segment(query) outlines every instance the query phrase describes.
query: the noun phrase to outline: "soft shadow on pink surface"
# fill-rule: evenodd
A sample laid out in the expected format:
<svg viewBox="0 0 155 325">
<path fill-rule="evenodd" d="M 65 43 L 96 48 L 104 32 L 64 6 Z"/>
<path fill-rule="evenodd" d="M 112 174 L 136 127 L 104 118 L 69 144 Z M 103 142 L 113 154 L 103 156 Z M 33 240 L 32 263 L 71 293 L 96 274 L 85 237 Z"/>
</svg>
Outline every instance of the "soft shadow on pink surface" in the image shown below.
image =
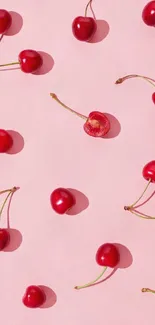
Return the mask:
<svg viewBox="0 0 155 325">
<path fill-rule="evenodd" d="M 40 69 L 39 69 L 35 72 L 32 74 L 37 75 L 43 75 L 49 73 L 52 69 L 54 65 L 54 60 L 51 55 L 47 53 L 42 51 L 38 51 L 40 54 L 43 60 L 43 64 Z"/>
<path fill-rule="evenodd" d="M 114 244 L 117 248 L 120 254 L 120 260 L 119 264 L 115 267 L 109 275 L 102 280 L 99 281 L 89 286 L 88 288 L 102 283 L 106 281 L 112 277 L 118 269 L 125 269 L 131 266 L 133 262 L 133 258 L 131 253 L 127 247 L 121 244 L 115 243 Z"/>
<path fill-rule="evenodd" d="M 7 130 L 7 131 L 11 136 L 13 140 L 13 145 L 9 150 L 8 152 L 7 150 L 7 154 L 13 155 L 11 154 L 16 154 L 22 151 L 24 147 L 24 139 L 21 134 L 15 131 L 11 130 Z"/>
<path fill-rule="evenodd" d="M 5 36 L 13 36 L 19 33 L 23 25 L 23 20 L 22 16 L 18 13 L 13 11 L 11 11 L 9 12 L 12 18 L 12 23 L 10 27 L 6 32 L 4 35 Z"/>
<path fill-rule="evenodd" d="M 11 194 L 8 205 L 7 212 L 7 231 L 9 232 L 10 236 L 10 240 L 8 246 L 2 251 L 7 252 L 12 252 L 18 249 L 20 246 L 22 242 L 22 235 L 19 230 L 15 229 L 10 227 L 10 208 L 12 200 L 13 197 L 16 192 L 19 188 L 18 186 L 17 189 L 17 190 Z"/>
<path fill-rule="evenodd" d="M 72 189 L 68 188 L 68 190 L 72 193 L 75 198 L 76 202 L 74 206 L 67 212 L 67 215 L 76 215 L 80 213 L 84 210 L 88 208 L 89 204 L 89 201 L 87 197 L 81 192 L 75 189 Z"/>
<path fill-rule="evenodd" d="M 45 293 L 46 299 L 45 303 L 39 308 L 45 308 L 43 309 L 52 307 L 56 304 L 57 300 L 57 297 L 55 292 L 50 288 L 46 286 L 40 285 L 39 284 L 40 289 Z"/>
<path fill-rule="evenodd" d="M 120 123 L 116 118 L 116 117 L 108 113 L 104 113 L 109 120 L 110 122 L 111 127 L 110 130 L 103 138 L 109 139 L 117 137 L 121 131 L 121 127 Z"/>
<path fill-rule="evenodd" d="M 104 20 L 96 20 L 97 28 L 96 32 L 93 37 L 89 42 L 92 43 L 98 43 L 102 41 L 108 36 L 110 29 L 109 24 Z"/>
</svg>

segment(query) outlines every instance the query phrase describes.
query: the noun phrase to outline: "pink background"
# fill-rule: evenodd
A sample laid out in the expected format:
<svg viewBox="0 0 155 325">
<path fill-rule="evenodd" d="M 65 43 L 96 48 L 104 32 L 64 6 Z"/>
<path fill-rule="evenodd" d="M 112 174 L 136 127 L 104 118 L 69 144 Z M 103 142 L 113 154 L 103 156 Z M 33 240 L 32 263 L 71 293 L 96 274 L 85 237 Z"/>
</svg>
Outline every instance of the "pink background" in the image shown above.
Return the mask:
<svg viewBox="0 0 155 325">
<path fill-rule="evenodd" d="M 131 73 L 139 73 L 151 77 L 155 76 L 155 30 L 144 25 L 141 18 L 141 12 L 147 0 L 117 0 L 113 1 L 103 0 L 94 0 L 93 6 L 97 19 L 108 21 L 110 29 L 109 34 L 104 38 L 105 30 L 100 32 L 99 38 L 100 42 L 82 43 L 73 38 L 71 27 L 72 20 L 79 15 L 83 15 L 87 1 L 80 0 L 76 1 L 1 0 L 1 7 L 20 14 L 23 19 L 23 26 L 20 31 L 16 30 L 14 36 L 5 36 L 0 44 L 0 64 L 16 60 L 19 53 L 22 49 L 30 48 L 49 53 L 53 58 L 55 63 L 51 71 L 42 75 L 27 75 L 18 70 L 0 72 L 1 96 L 1 128 L 19 132 L 24 139 L 25 144 L 22 151 L 22 140 L 19 136 L 19 154 L 0 155 L 1 177 L 1 190 L 15 185 L 21 188 L 14 196 L 11 207 L 11 227 L 20 231 L 23 237 L 23 241 L 19 248 L 12 252 L 0 253 L 0 309 L 1 321 L 7 325 L 45 324 L 66 325 L 109 325 L 154 324 L 155 310 L 155 295 L 141 293 L 141 287 L 150 287 L 155 290 L 155 256 L 154 252 L 155 242 L 155 221 L 142 220 L 123 210 L 123 205 L 132 203 L 142 191 L 146 183 L 142 177 L 141 171 L 146 162 L 154 159 L 155 117 L 155 108 L 151 100 L 153 87 L 141 80 L 131 80 L 119 86 L 114 85 L 115 80 L 124 75 Z M 87 115 L 94 109 L 111 114 L 120 122 L 121 129 L 117 121 L 111 139 L 97 139 L 89 137 L 83 130 L 83 121 L 63 109 L 48 94 L 54 91 L 65 103 Z M 102 270 L 95 262 L 96 249 L 105 242 L 118 243 L 125 246 L 122 265 L 110 279 L 96 286 L 76 292 L 73 287 L 94 279 Z M 89 200 L 89 207 L 78 214 L 61 216 L 55 214 L 50 205 L 49 198 L 51 191 L 59 186 L 76 189 L 85 194 Z M 56 294 L 53 307 L 33 310 L 25 308 L 21 302 L 26 287 L 32 284 L 43 285 L 51 288 Z M 155 198 L 142 210 L 153 215 Z M 6 209 L 1 222 L 1 227 L 6 224 Z M 52 62 L 48 59 L 47 70 Z M 155 189 L 152 184 L 148 193 Z M 20 30 L 21 20 L 17 18 Z M 106 29 L 107 24 L 102 22 Z"/>
</svg>

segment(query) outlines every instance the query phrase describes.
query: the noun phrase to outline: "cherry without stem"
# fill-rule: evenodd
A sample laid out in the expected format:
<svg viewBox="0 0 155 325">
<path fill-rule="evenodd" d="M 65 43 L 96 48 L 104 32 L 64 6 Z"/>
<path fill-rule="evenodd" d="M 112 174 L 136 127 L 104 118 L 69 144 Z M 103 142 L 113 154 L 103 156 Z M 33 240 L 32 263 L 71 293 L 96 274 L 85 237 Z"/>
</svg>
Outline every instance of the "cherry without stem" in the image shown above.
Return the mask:
<svg viewBox="0 0 155 325">
<path fill-rule="evenodd" d="M 142 199 L 148 188 L 150 184 L 151 183 L 155 183 L 155 160 L 153 160 L 145 165 L 143 169 L 142 174 L 144 178 L 148 182 L 147 185 L 144 190 L 140 196 L 133 204 L 129 206 L 125 206 L 124 209 L 131 212 L 133 214 L 141 218 L 146 219 L 151 219 L 149 220 L 155 219 L 155 217 L 150 216 L 145 214 L 145 215 L 138 213 L 135 211 L 137 203 Z"/>
<path fill-rule="evenodd" d="M 3 34 L 10 28 L 12 22 L 12 18 L 9 12 L 4 9 L 0 9 L 0 34 L 4 35 Z"/>
<path fill-rule="evenodd" d="M 79 16 L 75 18 L 72 24 L 72 31 L 75 38 L 81 41 L 83 41 L 87 42 L 91 40 L 95 33 L 97 29 L 97 25 L 95 19 L 91 17 L 87 17 L 87 15 L 88 7 L 91 6 L 92 0 L 90 0 L 87 5 L 85 11 L 85 16 Z"/>
<path fill-rule="evenodd" d="M 13 140 L 10 134 L 5 130 L 4 129 L 0 129 L 0 153 L 6 153 L 13 145 Z"/>
<path fill-rule="evenodd" d="M 65 214 L 67 212 L 75 205 L 76 201 L 72 193 L 68 190 L 64 188 L 56 188 L 51 194 L 50 199 L 52 207 L 58 214 Z"/>
<path fill-rule="evenodd" d="M 106 115 L 100 112 L 96 111 L 91 112 L 88 117 L 79 113 L 67 106 L 62 102 L 60 101 L 56 95 L 57 94 L 51 93 L 50 92 L 50 96 L 54 99 L 62 106 L 66 109 L 83 119 L 85 120 L 85 123 L 83 127 L 85 132 L 89 135 L 93 137 L 100 137 L 102 138 L 109 132 L 110 128 L 110 122 Z"/>
<path fill-rule="evenodd" d="M 74 288 L 78 290 L 84 288 L 89 287 L 98 282 L 98 281 L 103 275 L 107 269 L 108 267 L 113 268 L 115 268 L 118 264 L 120 260 L 120 255 L 118 250 L 115 245 L 110 243 L 106 243 L 99 247 L 96 254 L 96 261 L 100 266 L 104 266 L 104 267 L 101 273 L 95 280 L 88 283 L 84 285 L 80 286 L 77 286 Z"/>
<path fill-rule="evenodd" d="M 37 51 L 29 49 L 25 49 L 27 50 L 24 50 L 19 53 L 18 60 L 19 61 L 5 64 L 1 64 L 0 67 L 11 66 L 16 65 L 20 65 L 21 70 L 25 73 L 32 73 L 36 72 L 40 67 L 41 69 L 42 63 L 43 65 L 43 60 L 41 56 Z"/>
<path fill-rule="evenodd" d="M 119 80 L 116 80 L 115 84 L 121 84 L 126 80 L 134 78 L 140 78 L 146 81 L 152 85 L 154 88 L 155 86 L 155 80 L 151 78 L 141 75 L 135 74 L 131 74 L 133 75 L 127 75 L 123 77 L 118 79 Z M 153 93 L 152 96 L 152 100 L 155 105 L 155 93 Z"/>
<path fill-rule="evenodd" d="M 24 295 L 22 300 L 24 305 L 29 308 L 37 308 L 42 306 L 46 300 L 46 296 L 42 289 L 38 286 L 32 285 L 28 287 L 27 288 Z"/>
<path fill-rule="evenodd" d="M 142 12 L 142 18 L 145 24 L 149 26 L 155 27 L 155 1 L 149 1 L 151 2 L 147 3 Z"/>
<path fill-rule="evenodd" d="M 7 229 L 1 228 L 0 229 L 0 251 L 2 251 L 9 243 L 10 239 L 10 235 Z M 2 215 L 2 213 L 7 202 L 9 198 L 17 189 L 16 187 L 11 188 L 13 189 L 8 189 L 0 192 L 0 196 L 2 194 L 8 193 L 0 209 L 0 219 Z"/>
</svg>

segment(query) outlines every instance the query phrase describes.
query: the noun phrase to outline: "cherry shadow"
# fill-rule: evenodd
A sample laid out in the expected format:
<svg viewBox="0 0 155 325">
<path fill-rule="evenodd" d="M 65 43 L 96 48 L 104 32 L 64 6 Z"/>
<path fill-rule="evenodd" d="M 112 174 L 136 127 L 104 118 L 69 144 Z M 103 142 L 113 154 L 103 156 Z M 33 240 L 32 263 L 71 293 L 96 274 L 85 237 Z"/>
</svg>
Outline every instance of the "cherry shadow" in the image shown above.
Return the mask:
<svg viewBox="0 0 155 325">
<path fill-rule="evenodd" d="M 38 51 L 41 56 L 43 60 L 43 64 L 40 69 L 39 69 L 35 72 L 32 74 L 37 75 L 44 75 L 48 73 L 53 69 L 54 65 L 54 60 L 51 55 L 47 53 L 42 51 Z"/>
<path fill-rule="evenodd" d="M 8 245 L 5 247 L 3 251 L 6 252 L 12 252 L 16 250 L 21 246 L 22 240 L 22 235 L 19 230 L 11 228 L 7 229 L 8 233 L 9 231 L 10 239 Z"/>
<path fill-rule="evenodd" d="M 110 122 L 111 127 L 110 130 L 103 138 L 109 139 L 117 137 L 121 131 L 121 127 L 120 123 L 117 119 L 116 117 L 111 114 L 107 113 L 104 113 L 109 120 Z"/>
<path fill-rule="evenodd" d="M 97 28 L 97 29 L 94 35 L 90 41 L 88 42 L 91 43 L 98 43 L 102 41 L 108 36 L 110 29 L 110 27 L 108 23 L 106 22 L 108 21 L 102 20 L 96 20 Z"/>
<path fill-rule="evenodd" d="M 71 188 L 67 189 L 72 193 L 75 198 L 76 203 L 75 204 L 66 214 L 69 215 L 75 215 L 79 214 L 83 211 L 88 208 L 89 204 L 89 201 L 87 197 L 81 192 L 75 189 L 69 189 Z"/>
<path fill-rule="evenodd" d="M 53 307 L 56 303 L 57 301 L 57 297 L 55 292 L 50 288 L 46 286 L 40 285 L 39 284 L 40 289 L 44 292 L 46 299 L 45 303 L 40 307 L 40 308 L 44 309 Z"/>
<path fill-rule="evenodd" d="M 11 155 L 16 154 L 22 151 L 24 147 L 24 139 L 21 134 L 13 130 L 7 130 L 8 134 L 9 133 L 13 140 L 13 144 L 11 148 L 7 151 L 8 152 L 6 153 Z"/>
<path fill-rule="evenodd" d="M 11 11 L 9 12 L 12 18 L 12 23 L 9 29 L 5 32 L 4 36 L 13 36 L 19 33 L 22 28 L 23 24 L 23 20 L 22 16 L 18 13 L 13 11 Z"/>
</svg>

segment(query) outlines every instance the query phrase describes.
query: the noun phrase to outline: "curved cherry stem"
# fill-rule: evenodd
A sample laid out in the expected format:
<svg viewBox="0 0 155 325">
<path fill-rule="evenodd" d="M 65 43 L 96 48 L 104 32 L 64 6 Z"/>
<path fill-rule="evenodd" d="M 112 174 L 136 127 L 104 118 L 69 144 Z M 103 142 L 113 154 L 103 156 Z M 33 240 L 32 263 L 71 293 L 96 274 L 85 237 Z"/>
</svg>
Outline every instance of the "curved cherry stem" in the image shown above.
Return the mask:
<svg viewBox="0 0 155 325">
<path fill-rule="evenodd" d="M 9 190 L 1 191 L 0 194 L 2 194 L 8 192 L 8 194 L 5 199 L 0 209 L 0 218 L 2 214 L 2 213 L 7 202 L 9 197 L 15 192 L 17 188 L 15 187 L 13 187 L 13 188 Z"/>
<path fill-rule="evenodd" d="M 144 195 L 148 188 L 151 182 L 151 180 L 150 178 L 147 184 L 147 185 L 144 190 L 140 196 L 133 204 L 129 206 L 125 206 L 124 209 L 127 210 L 131 210 L 141 199 Z"/>
<path fill-rule="evenodd" d="M 154 293 L 155 295 L 155 291 L 148 288 L 142 288 L 141 292 L 142 291 L 143 292 L 147 292 Z"/>
<path fill-rule="evenodd" d="M 75 114 L 81 118 L 85 120 L 89 119 L 85 116 L 79 113 L 67 106 L 62 102 L 60 101 L 56 95 L 57 94 L 51 93 L 50 92 L 50 96 L 54 99 L 62 106 L 66 109 Z"/>
<path fill-rule="evenodd" d="M 15 65 L 19 65 L 21 63 L 19 62 L 12 62 L 14 63 L 9 63 L 0 65 L 0 67 L 10 66 Z"/>
<path fill-rule="evenodd" d="M 107 267 L 104 267 L 103 271 L 101 273 L 95 280 L 88 283 L 84 285 L 80 286 L 75 286 L 74 289 L 78 289 L 77 290 L 88 287 L 92 285 L 98 281 L 103 275 L 107 269 Z"/>
<path fill-rule="evenodd" d="M 139 212 L 133 209 L 128 210 L 133 214 L 141 218 L 151 220 L 155 219 L 155 217 L 150 216 L 145 214 L 143 214 L 137 213 Z"/>
<path fill-rule="evenodd" d="M 90 0 L 87 5 L 85 9 L 85 17 L 87 17 L 87 13 L 89 5 L 91 8 L 92 1 L 94 0 Z"/>
<path fill-rule="evenodd" d="M 115 84 L 120 84 L 124 82 L 126 80 L 133 78 L 140 78 L 147 81 L 149 83 L 155 87 L 155 80 L 151 78 L 145 76 L 134 74 L 132 75 L 128 75 L 118 79 L 119 80 L 116 80 Z"/>
</svg>

